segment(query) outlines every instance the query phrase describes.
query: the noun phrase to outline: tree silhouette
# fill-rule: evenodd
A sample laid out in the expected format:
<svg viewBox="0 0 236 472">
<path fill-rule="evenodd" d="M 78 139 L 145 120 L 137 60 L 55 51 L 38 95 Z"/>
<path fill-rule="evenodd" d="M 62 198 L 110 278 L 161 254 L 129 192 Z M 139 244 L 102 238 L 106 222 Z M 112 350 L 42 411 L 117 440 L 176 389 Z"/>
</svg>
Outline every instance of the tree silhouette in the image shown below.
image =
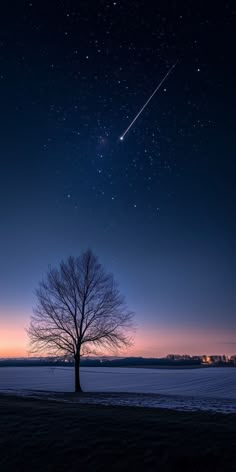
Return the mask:
<svg viewBox="0 0 236 472">
<path fill-rule="evenodd" d="M 43 352 L 48 355 L 73 357 L 75 366 L 75 392 L 81 392 L 80 373 L 80 362 L 81 356 L 89 354 L 98 348 L 104 350 L 117 350 L 131 344 L 131 334 L 133 327 L 133 313 L 128 310 L 124 298 L 120 293 L 112 275 L 105 271 L 92 251 L 88 250 L 79 257 L 69 257 L 67 261 L 61 261 L 59 268 L 50 268 L 44 280 L 40 282 L 39 287 L 36 291 L 37 304 L 33 311 L 28 332 L 33 353 Z"/>
</svg>

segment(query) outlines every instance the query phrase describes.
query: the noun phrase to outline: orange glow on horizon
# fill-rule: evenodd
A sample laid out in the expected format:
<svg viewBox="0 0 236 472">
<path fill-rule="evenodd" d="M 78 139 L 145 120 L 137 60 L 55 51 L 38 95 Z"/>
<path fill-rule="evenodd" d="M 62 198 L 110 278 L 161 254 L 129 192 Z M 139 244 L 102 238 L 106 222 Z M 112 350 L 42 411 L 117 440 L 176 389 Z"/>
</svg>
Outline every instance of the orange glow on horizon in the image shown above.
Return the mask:
<svg viewBox="0 0 236 472">
<path fill-rule="evenodd" d="M 25 330 L 29 322 L 29 318 L 22 314 L 17 314 L 17 317 L 14 311 L 10 311 L 0 310 L 0 357 L 26 357 L 28 354 L 28 343 L 27 334 Z"/>
<path fill-rule="evenodd" d="M 0 357 L 25 357 L 28 355 L 27 348 L 27 333 L 25 333 L 24 329 L 19 329 L 17 325 L 14 329 L 14 327 L 7 327 L 3 328 L 0 325 Z"/>
</svg>

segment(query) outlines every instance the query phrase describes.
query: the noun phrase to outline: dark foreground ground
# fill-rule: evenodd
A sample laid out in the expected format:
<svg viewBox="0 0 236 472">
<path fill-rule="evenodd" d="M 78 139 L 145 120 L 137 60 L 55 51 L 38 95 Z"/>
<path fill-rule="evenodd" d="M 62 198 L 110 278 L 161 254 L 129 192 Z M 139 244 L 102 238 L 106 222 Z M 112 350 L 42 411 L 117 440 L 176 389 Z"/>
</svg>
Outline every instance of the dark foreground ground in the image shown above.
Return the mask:
<svg viewBox="0 0 236 472">
<path fill-rule="evenodd" d="M 42 471 L 46 472 L 103 471 L 142 471 L 219 472 L 236 471 L 236 415 L 230 415 L 199 413 L 187 413 L 168 410 L 128 407 L 92 406 L 40 400 L 0 396 L 0 472 L 35 472 Z"/>
</svg>

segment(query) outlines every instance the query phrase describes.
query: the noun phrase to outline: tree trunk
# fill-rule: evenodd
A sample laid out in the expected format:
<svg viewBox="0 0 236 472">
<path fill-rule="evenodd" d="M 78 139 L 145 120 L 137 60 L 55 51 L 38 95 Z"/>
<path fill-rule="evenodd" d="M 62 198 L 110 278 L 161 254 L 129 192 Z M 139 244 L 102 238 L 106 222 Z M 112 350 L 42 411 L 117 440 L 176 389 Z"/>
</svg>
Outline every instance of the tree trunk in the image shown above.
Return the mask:
<svg viewBox="0 0 236 472">
<path fill-rule="evenodd" d="M 80 382 L 80 355 L 76 355 L 75 358 L 75 392 L 77 393 L 81 393 L 82 391 L 81 385 Z"/>
</svg>

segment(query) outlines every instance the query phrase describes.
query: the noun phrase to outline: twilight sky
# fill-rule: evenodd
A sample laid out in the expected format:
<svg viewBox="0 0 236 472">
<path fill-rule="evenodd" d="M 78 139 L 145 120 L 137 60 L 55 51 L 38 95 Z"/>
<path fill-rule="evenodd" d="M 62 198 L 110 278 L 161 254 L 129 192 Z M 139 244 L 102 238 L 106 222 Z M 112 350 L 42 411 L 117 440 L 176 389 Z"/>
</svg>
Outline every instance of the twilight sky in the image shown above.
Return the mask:
<svg viewBox="0 0 236 472">
<path fill-rule="evenodd" d="M 135 345 L 127 354 L 149 356 L 158 356 L 170 353 L 211 354 L 236 352 L 235 245 L 235 88 L 234 27 L 236 7 L 233 1 L 206 2 L 184 1 L 134 1 L 82 0 L 18 1 L 5 2 L 1 9 L 0 66 L 0 101 L 1 105 L 0 176 L 0 356 L 27 355 L 27 338 L 24 329 L 28 324 L 34 298 L 33 292 L 49 264 L 53 265 L 70 255 L 78 255 L 90 246 L 106 268 L 114 273 L 131 309 L 136 311 L 137 332 Z M 178 64 L 121 142 L 120 137 L 176 59 Z"/>
</svg>

